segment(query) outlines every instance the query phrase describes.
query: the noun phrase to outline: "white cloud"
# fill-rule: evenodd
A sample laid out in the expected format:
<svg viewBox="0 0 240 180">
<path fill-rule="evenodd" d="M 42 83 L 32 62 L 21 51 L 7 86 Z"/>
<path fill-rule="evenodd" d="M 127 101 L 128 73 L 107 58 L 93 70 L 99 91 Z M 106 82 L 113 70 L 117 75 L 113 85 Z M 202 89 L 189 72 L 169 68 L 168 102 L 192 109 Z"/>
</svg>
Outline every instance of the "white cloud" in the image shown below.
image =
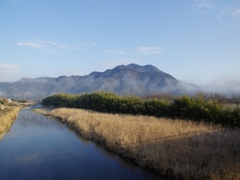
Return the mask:
<svg viewBox="0 0 240 180">
<path fill-rule="evenodd" d="M 0 61 L 0 82 L 3 82 L 14 81 L 20 78 L 16 75 L 16 74 L 19 69 L 20 71 L 20 65 L 14 64 L 9 64 L 1 63 Z"/>
<path fill-rule="evenodd" d="M 122 55 L 126 53 L 123 51 L 117 51 L 107 50 L 103 52 L 107 53 L 118 54 L 120 54 Z"/>
<path fill-rule="evenodd" d="M 240 17 L 240 7 L 238 10 L 234 11 L 232 15 L 235 17 Z"/>
<path fill-rule="evenodd" d="M 202 15 L 206 13 L 208 11 L 204 10 L 206 11 L 202 11 L 201 14 Z"/>
<path fill-rule="evenodd" d="M 57 53 L 56 52 L 55 50 L 47 50 L 46 53 L 53 54 Z"/>
<path fill-rule="evenodd" d="M 138 47 L 137 49 L 137 53 L 144 54 L 158 54 L 162 53 L 162 50 L 158 47 Z"/>
<path fill-rule="evenodd" d="M 36 49 L 45 51 L 47 53 L 57 53 L 60 49 L 62 53 L 62 50 L 82 50 L 82 47 L 86 45 L 81 44 L 73 45 L 72 45 L 57 43 L 52 41 L 44 40 L 37 40 L 39 39 L 35 37 L 31 37 L 28 39 L 15 39 L 15 42 L 16 40 L 18 46 L 31 48 L 32 49 Z"/>
<path fill-rule="evenodd" d="M 198 3 L 198 7 L 203 8 L 213 8 L 214 6 L 212 3 L 202 2 L 199 4 Z"/>
<path fill-rule="evenodd" d="M 0 73 L 1 75 L 7 73 L 12 73 L 18 70 L 19 68 L 20 70 L 20 66 L 15 64 L 8 64 L 0 63 Z"/>
<path fill-rule="evenodd" d="M 57 43 L 50 41 L 45 41 L 37 40 L 35 37 L 34 39 L 30 39 L 18 40 L 17 38 L 17 45 L 19 46 L 23 46 L 35 49 L 45 49 L 49 48 L 66 49 L 71 48 L 71 46 L 64 44 Z"/>
<path fill-rule="evenodd" d="M 38 42 L 34 42 L 31 40 L 23 40 L 21 41 L 20 41 L 16 44 L 19 46 L 23 46 L 35 49 L 40 49 L 45 47 L 44 44 L 42 44 Z"/>
<path fill-rule="evenodd" d="M 65 44 L 61 44 L 50 41 L 40 41 L 38 42 L 48 47 L 52 47 L 51 46 L 61 49 L 67 49 L 72 47 L 70 46 Z"/>
<path fill-rule="evenodd" d="M 201 12 L 200 14 L 203 15 L 206 13 L 207 13 L 208 10 L 215 7 L 216 6 L 212 3 L 206 0 L 194 0 L 195 4 L 199 9 Z"/>
<path fill-rule="evenodd" d="M 219 12 L 217 19 L 220 20 L 224 19 L 228 20 L 226 19 L 231 20 L 229 19 L 230 17 L 232 21 L 233 19 L 236 23 L 238 20 L 239 18 L 240 20 L 240 8 L 236 9 L 237 8 L 227 8 L 223 11 Z"/>
<path fill-rule="evenodd" d="M 212 3 L 208 1 L 204 0 L 195 0 L 195 2 L 198 8 L 212 8 L 216 6 Z"/>
</svg>

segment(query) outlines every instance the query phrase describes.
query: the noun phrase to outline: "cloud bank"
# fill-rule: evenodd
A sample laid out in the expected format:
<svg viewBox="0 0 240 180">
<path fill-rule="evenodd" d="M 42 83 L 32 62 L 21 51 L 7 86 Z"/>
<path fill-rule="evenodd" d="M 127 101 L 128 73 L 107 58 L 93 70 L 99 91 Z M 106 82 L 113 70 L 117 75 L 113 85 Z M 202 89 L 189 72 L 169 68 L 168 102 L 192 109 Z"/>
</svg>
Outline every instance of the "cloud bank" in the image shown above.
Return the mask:
<svg viewBox="0 0 240 180">
<path fill-rule="evenodd" d="M 81 44 L 73 45 L 57 43 L 58 42 L 43 40 L 38 40 L 35 36 L 34 38 L 24 39 L 15 39 L 17 46 L 30 48 L 31 49 L 43 50 L 44 52 L 49 53 L 51 54 L 56 53 L 59 51 L 68 50 L 75 50 L 79 51 L 83 50 L 83 45 Z"/>
</svg>

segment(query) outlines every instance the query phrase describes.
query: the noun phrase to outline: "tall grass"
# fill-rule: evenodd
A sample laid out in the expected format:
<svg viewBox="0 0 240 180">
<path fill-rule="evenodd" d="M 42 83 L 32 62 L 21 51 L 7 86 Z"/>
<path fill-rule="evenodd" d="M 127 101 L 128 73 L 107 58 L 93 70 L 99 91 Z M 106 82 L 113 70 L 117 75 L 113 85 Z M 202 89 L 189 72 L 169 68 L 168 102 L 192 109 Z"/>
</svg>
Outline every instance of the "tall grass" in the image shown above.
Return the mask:
<svg viewBox="0 0 240 180">
<path fill-rule="evenodd" d="M 240 145 L 239 130 L 225 130 L 218 126 L 211 126 L 198 122 L 185 121 L 177 119 L 173 120 L 164 118 L 157 118 L 148 116 L 137 116 L 127 115 L 99 113 L 78 109 L 59 108 L 50 112 L 50 115 L 57 117 L 71 128 L 84 137 L 101 143 L 106 147 L 128 158 L 133 160 L 141 166 L 147 168 L 152 169 L 162 175 L 177 179 L 240 179 Z"/>
<path fill-rule="evenodd" d="M 4 110 L 0 110 L 0 137 L 2 133 L 9 130 L 12 124 L 14 119 L 16 119 L 17 116 L 20 109 L 20 107 L 19 107 L 14 106 L 10 107 Z"/>
<path fill-rule="evenodd" d="M 8 103 L 6 104 L 6 108 L 2 110 L 0 108 L 0 140 L 1 140 L 6 132 L 8 132 L 13 122 L 17 117 L 19 111 L 23 108 L 27 106 L 35 104 L 32 102 L 19 102 L 13 101 L 15 102 Z"/>
</svg>

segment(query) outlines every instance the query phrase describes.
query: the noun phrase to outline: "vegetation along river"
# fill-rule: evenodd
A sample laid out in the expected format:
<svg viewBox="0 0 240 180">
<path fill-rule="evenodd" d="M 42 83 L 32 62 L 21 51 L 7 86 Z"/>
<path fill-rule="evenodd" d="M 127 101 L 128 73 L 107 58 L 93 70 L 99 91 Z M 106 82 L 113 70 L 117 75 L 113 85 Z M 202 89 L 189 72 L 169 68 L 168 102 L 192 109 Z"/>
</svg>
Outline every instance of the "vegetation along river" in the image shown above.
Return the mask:
<svg viewBox="0 0 240 180">
<path fill-rule="evenodd" d="M 83 139 L 70 130 L 63 124 L 55 120 L 52 120 L 40 114 L 33 113 L 31 109 L 35 107 L 30 107 L 32 108 L 20 111 L 18 118 L 13 125 L 10 131 L 3 139 L 0 143 L 0 180 L 39 179 L 59 179 L 136 179 L 161 179 L 159 176 L 149 171 L 143 169 L 127 161 L 112 153 L 107 151 L 100 146 L 92 142 Z"/>
</svg>

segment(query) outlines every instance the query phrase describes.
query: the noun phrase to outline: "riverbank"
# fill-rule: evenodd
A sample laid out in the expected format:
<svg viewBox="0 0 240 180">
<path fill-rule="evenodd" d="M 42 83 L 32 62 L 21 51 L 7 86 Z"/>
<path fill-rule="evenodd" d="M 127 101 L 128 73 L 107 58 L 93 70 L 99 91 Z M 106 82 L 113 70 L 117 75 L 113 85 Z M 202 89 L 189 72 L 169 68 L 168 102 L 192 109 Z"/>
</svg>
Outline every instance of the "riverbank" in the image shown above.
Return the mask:
<svg viewBox="0 0 240 180">
<path fill-rule="evenodd" d="M 165 119 L 166 118 L 156 118 L 148 116 L 117 115 L 93 112 L 79 109 L 60 108 L 51 111 L 46 114 L 56 117 L 85 138 L 98 142 L 109 149 L 121 155 L 134 161 L 142 167 L 151 169 L 157 172 L 161 175 L 176 179 L 240 179 L 240 145 L 239 130 L 229 130 L 223 129 L 219 126 L 211 126 L 189 121 Z"/>
<path fill-rule="evenodd" d="M 153 98 L 147 99 L 143 99 L 139 97 L 133 96 L 120 96 L 113 93 L 103 92 L 95 92 L 91 93 L 86 93 L 78 95 L 70 94 L 64 94 L 60 93 L 47 97 L 42 100 L 42 104 L 46 106 L 63 107 L 84 109 L 98 111 L 98 112 L 118 114 L 127 114 L 136 115 L 153 116 L 159 118 L 182 119 L 198 122 L 203 121 L 207 123 L 212 123 L 226 127 L 236 127 L 240 128 L 240 110 L 238 106 L 230 107 L 230 104 L 221 102 L 215 97 L 211 97 L 210 99 L 203 95 L 199 94 L 195 96 L 190 96 L 184 95 L 180 97 L 175 98 L 172 100 L 168 100 L 165 98 L 159 99 Z"/>
<path fill-rule="evenodd" d="M 31 104 L 33 104 L 32 102 L 22 103 L 16 102 L 12 102 L 0 109 L 0 141 L 2 140 L 5 135 L 10 129 L 14 121 L 17 117 L 18 116 L 18 112 L 23 108 Z"/>
<path fill-rule="evenodd" d="M 21 108 L 19 107 L 9 107 L 5 109 L 0 111 L 0 142 L 2 139 L 9 130 L 12 125 L 12 124 L 16 118 L 18 113 Z"/>
</svg>

